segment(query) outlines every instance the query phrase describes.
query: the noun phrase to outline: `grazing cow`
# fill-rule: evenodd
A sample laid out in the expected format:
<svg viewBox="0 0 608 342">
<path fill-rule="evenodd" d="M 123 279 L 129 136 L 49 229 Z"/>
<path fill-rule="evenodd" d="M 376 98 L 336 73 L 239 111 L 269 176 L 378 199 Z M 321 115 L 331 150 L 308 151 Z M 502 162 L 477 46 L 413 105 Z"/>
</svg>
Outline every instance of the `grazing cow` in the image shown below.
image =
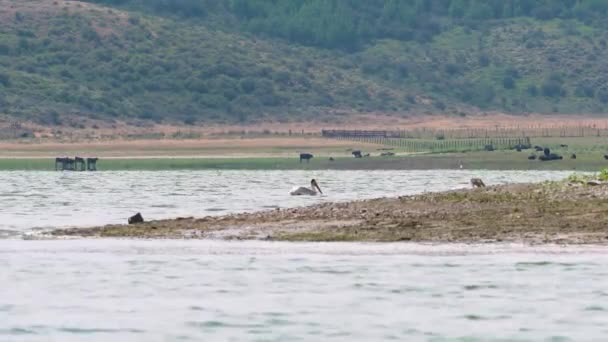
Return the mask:
<svg viewBox="0 0 608 342">
<path fill-rule="evenodd" d="M 89 171 L 96 171 L 96 163 L 98 160 L 98 158 L 87 158 L 86 163 L 88 172 Z"/>
<path fill-rule="evenodd" d="M 71 158 L 67 157 L 66 157 L 64 162 L 64 166 L 63 170 L 75 171 L 75 160 Z"/>
<path fill-rule="evenodd" d="M 362 154 L 360 150 L 356 150 L 352 152 L 352 155 L 356 158 L 362 158 Z"/>
<path fill-rule="evenodd" d="M 543 147 L 539 146 L 535 146 L 534 149 L 535 147 L 535 151 L 540 152 L 544 151 L 543 150 Z"/>
<path fill-rule="evenodd" d="M 555 154 L 556 153 L 552 153 L 548 154 L 544 154 L 539 157 L 539 160 L 543 161 L 562 160 L 563 158 L 563 156 Z"/>
<path fill-rule="evenodd" d="M 577 157 L 575 153 L 571 154 L 571 159 L 576 159 Z"/>
<path fill-rule="evenodd" d="M 85 162 L 84 158 L 83 158 L 76 156 L 74 160 L 75 167 L 74 168 L 75 171 L 85 171 Z"/>
<path fill-rule="evenodd" d="M 306 160 L 308 164 L 308 162 L 313 158 L 313 155 L 309 153 L 301 153 L 300 156 L 300 162 L 301 164 L 302 160 Z"/>
<path fill-rule="evenodd" d="M 608 160 L 608 154 L 606 154 L 605 156 L 604 154 L 604 159 Z"/>
<path fill-rule="evenodd" d="M 551 153 L 549 148 L 544 148 L 543 153 L 544 155 L 548 157 Z"/>
<path fill-rule="evenodd" d="M 528 160 L 536 160 L 537 156 L 534 154 L 532 154 L 528 156 Z"/>
<path fill-rule="evenodd" d="M 57 157 L 55 160 L 55 170 L 58 171 L 59 169 L 60 166 L 61 168 L 61 170 L 65 170 L 66 166 L 66 164 L 67 158 L 63 157 Z"/>
<path fill-rule="evenodd" d="M 514 146 L 513 145 L 513 149 L 517 150 L 519 152 L 526 149 L 530 149 L 532 147 L 528 144 L 521 144 L 521 143 Z"/>
<path fill-rule="evenodd" d="M 478 188 L 485 187 L 485 183 L 479 178 L 471 178 L 470 182 L 471 184 L 474 188 Z"/>
</svg>

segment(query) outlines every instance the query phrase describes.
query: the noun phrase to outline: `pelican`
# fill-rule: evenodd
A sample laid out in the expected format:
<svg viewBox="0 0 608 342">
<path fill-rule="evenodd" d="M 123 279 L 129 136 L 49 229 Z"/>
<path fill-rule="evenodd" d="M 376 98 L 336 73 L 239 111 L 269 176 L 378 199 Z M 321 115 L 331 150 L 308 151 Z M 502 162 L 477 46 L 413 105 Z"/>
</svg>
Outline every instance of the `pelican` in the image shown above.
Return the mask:
<svg viewBox="0 0 608 342">
<path fill-rule="evenodd" d="M 322 192 L 320 188 L 315 179 L 311 179 L 311 186 L 310 188 L 304 187 L 298 187 L 294 188 L 290 191 L 290 195 L 295 195 L 293 196 L 302 195 L 317 195 L 317 191 L 318 189 L 318 193 L 322 194 Z"/>
</svg>

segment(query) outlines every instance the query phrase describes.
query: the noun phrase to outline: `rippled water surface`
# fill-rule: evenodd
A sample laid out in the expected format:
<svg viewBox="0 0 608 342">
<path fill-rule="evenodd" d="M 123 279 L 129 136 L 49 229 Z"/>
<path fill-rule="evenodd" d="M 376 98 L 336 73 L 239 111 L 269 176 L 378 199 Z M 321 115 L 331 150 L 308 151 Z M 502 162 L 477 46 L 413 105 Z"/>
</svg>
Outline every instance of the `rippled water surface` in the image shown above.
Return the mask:
<svg viewBox="0 0 608 342">
<path fill-rule="evenodd" d="M 487 184 L 539 181 L 565 178 L 569 172 L 533 171 L 471 171 L 434 170 L 430 171 L 191 171 L 143 172 L 135 171 L 84 173 L 64 172 L 0 172 L 0 236 L 33 228 L 45 228 L 79 226 L 91 226 L 115 223 L 125 223 L 127 218 L 138 211 L 147 219 L 170 218 L 180 216 L 201 216 L 306 205 L 327 201 L 342 201 L 355 199 L 412 194 L 427 191 L 438 191 L 466 187 L 471 177 L 482 177 Z M 311 178 L 317 178 L 325 195 L 321 197 L 294 197 L 287 194 L 293 186 L 308 186 Z"/>
<path fill-rule="evenodd" d="M 465 246 L 453 245 L 381 244 L 297 244 L 270 242 L 83 240 L 41 241 L 0 240 L 0 341 L 378 341 L 382 340 L 433 341 L 605 341 L 608 335 L 608 255 L 603 247 L 523 247 L 504 245 Z"/>
<path fill-rule="evenodd" d="M 177 172 L 109 172 L 87 173 L 0 172 L 0 237 L 0 303 L 0 341 L 378 341 L 382 340 L 433 341 L 519 340 L 524 341 L 605 341 L 608 336 L 608 249 L 604 247 L 527 247 L 508 245 L 341 244 L 156 240 L 152 241 L 99 239 L 83 240 L 29 241 L 13 238 L 33 228 L 95 225 L 125 221 L 128 216 L 140 210 L 147 219 L 192 215 L 199 216 L 383 196 L 392 196 L 467 187 L 470 177 L 480 176 L 489 184 L 560 179 L 568 175 L 562 172 L 422 171 L 259 171 L 183 171 Z M 286 194 L 292 186 L 306 185 L 311 177 L 317 178 L 326 195 L 322 197 L 292 197 Z"/>
</svg>

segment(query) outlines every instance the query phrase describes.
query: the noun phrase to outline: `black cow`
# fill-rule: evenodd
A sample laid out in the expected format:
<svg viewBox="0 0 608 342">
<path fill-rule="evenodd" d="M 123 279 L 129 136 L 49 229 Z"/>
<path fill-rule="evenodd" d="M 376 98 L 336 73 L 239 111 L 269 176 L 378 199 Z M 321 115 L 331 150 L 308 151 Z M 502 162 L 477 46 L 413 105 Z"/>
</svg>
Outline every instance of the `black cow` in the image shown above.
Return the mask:
<svg viewBox="0 0 608 342">
<path fill-rule="evenodd" d="M 356 158 L 362 158 L 362 154 L 360 150 L 356 150 L 352 152 L 352 155 Z"/>
<path fill-rule="evenodd" d="M 74 171 L 75 169 L 75 160 L 71 158 L 67 157 L 66 159 L 65 157 L 65 164 L 64 170 Z"/>
<path fill-rule="evenodd" d="M 563 156 L 555 154 L 556 153 L 551 153 L 547 155 L 545 154 L 544 154 L 539 157 L 539 160 L 544 161 L 558 160 L 562 160 L 563 158 Z"/>
<path fill-rule="evenodd" d="M 571 159 L 576 159 L 577 157 L 575 153 L 574 152 L 571 156 Z"/>
<path fill-rule="evenodd" d="M 543 147 L 539 146 L 535 146 L 534 149 L 535 147 L 535 151 L 540 152 L 544 151 L 543 150 Z"/>
<path fill-rule="evenodd" d="M 98 158 L 87 158 L 86 163 L 88 172 L 89 171 L 96 171 L 96 163 L 98 160 Z"/>
<path fill-rule="evenodd" d="M 529 149 L 532 147 L 528 144 L 521 144 L 521 143 L 514 146 L 512 147 L 519 152 L 521 152 L 523 150 Z"/>
<path fill-rule="evenodd" d="M 74 170 L 77 171 L 85 171 L 85 159 L 81 157 L 76 156 L 74 162 L 75 160 L 75 166 Z"/>
<path fill-rule="evenodd" d="M 301 164 L 302 160 L 306 160 L 308 164 L 308 162 L 313 158 L 313 155 L 309 153 L 301 153 L 300 156 L 300 162 Z"/>
<path fill-rule="evenodd" d="M 57 157 L 55 160 L 55 169 L 56 171 L 60 169 L 58 168 L 61 167 L 61 170 L 65 170 L 66 166 L 67 158 L 65 157 Z"/>
<path fill-rule="evenodd" d="M 532 154 L 528 156 L 528 160 L 536 160 L 537 156 L 534 154 Z"/>
</svg>

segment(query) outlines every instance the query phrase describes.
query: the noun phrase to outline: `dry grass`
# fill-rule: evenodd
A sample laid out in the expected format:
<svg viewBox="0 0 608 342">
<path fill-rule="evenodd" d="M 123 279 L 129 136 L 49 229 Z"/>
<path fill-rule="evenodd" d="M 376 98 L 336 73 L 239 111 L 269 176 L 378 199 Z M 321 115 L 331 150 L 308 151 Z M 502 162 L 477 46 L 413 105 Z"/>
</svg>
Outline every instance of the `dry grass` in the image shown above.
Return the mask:
<svg viewBox="0 0 608 342">
<path fill-rule="evenodd" d="M 171 140 L 167 139 L 157 140 L 121 140 L 94 142 L 60 143 L 52 142 L 29 144 L 5 142 L 0 144 L 0 158 L 28 157 L 33 158 L 53 157 L 66 154 L 95 154 L 100 157 L 176 157 L 183 156 L 236 157 L 253 156 L 257 157 L 270 156 L 288 156 L 293 157 L 295 153 L 313 150 L 320 153 L 343 152 L 354 145 L 359 146 L 378 146 L 369 144 L 327 139 L 316 137 L 277 137 L 273 138 L 226 139 Z"/>
</svg>

